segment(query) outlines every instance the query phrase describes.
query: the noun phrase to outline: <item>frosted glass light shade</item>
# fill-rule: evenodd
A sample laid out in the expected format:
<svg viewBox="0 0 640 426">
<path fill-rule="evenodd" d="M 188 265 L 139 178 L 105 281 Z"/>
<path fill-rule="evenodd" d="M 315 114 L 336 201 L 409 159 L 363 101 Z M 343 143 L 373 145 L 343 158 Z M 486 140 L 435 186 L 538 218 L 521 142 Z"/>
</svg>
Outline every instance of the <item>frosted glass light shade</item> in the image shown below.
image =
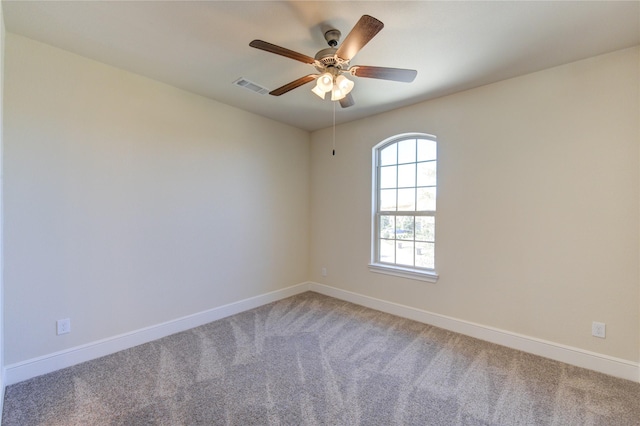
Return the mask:
<svg viewBox="0 0 640 426">
<path fill-rule="evenodd" d="M 337 101 L 342 99 L 347 95 L 336 85 L 335 85 L 332 91 L 331 96 L 332 94 L 331 99 L 333 101 Z"/>
<path fill-rule="evenodd" d="M 331 92 L 331 101 L 338 101 L 348 95 L 353 89 L 354 83 L 343 75 L 339 75 L 336 79 L 336 84 L 333 85 L 333 89 Z"/>
<path fill-rule="evenodd" d="M 325 99 L 326 91 L 321 90 L 318 86 L 317 84 L 312 90 L 312 92 L 322 99 Z"/>
<path fill-rule="evenodd" d="M 335 84 L 341 91 L 344 95 L 345 97 L 352 90 L 354 86 L 354 82 L 348 79 L 343 75 L 339 75 L 336 79 L 336 83 Z"/>
<path fill-rule="evenodd" d="M 327 92 L 332 89 L 333 83 L 333 75 L 327 72 L 323 74 L 317 79 L 317 83 L 316 87 L 317 87 L 324 92 Z"/>
<path fill-rule="evenodd" d="M 339 75 L 336 79 L 335 83 L 332 90 L 332 98 L 331 96 L 332 101 L 342 100 L 346 95 L 350 93 L 354 86 L 354 82 L 348 79 L 343 75 Z"/>
</svg>

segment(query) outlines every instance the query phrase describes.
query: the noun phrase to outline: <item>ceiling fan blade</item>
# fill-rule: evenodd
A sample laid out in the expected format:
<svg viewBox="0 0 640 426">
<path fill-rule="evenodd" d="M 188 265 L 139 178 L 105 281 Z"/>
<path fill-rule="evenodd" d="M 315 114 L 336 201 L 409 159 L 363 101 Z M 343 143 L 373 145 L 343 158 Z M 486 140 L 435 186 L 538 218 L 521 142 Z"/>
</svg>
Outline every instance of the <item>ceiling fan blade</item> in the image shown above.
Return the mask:
<svg viewBox="0 0 640 426">
<path fill-rule="evenodd" d="M 275 96 L 279 96 L 305 84 L 316 79 L 319 76 L 315 74 L 311 74 L 300 78 L 289 83 L 279 88 L 273 90 L 268 94 Z"/>
<path fill-rule="evenodd" d="M 342 108 L 347 108 L 354 105 L 355 102 L 351 93 L 348 93 L 344 98 L 339 101 Z"/>
<path fill-rule="evenodd" d="M 350 69 L 354 76 L 360 77 L 381 79 L 402 82 L 412 82 L 415 78 L 417 74 L 417 70 L 393 68 L 370 66 L 355 66 Z"/>
<path fill-rule="evenodd" d="M 368 15 L 363 15 L 350 32 L 336 51 L 336 55 L 343 60 L 351 60 L 358 52 L 363 47 L 384 27 L 384 24 L 380 21 Z"/>
<path fill-rule="evenodd" d="M 315 59 L 311 57 L 276 45 L 260 40 L 252 40 L 249 45 L 252 47 L 269 52 L 273 53 L 308 64 L 315 64 Z"/>
</svg>

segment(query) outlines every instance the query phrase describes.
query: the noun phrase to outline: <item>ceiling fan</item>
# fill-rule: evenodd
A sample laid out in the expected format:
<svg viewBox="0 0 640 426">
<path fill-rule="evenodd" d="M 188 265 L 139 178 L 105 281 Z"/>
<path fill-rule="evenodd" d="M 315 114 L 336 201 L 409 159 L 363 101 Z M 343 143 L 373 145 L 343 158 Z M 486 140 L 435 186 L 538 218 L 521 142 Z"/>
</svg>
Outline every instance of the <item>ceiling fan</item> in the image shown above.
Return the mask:
<svg viewBox="0 0 640 426">
<path fill-rule="evenodd" d="M 269 94 L 275 96 L 279 96 L 312 81 L 317 80 L 316 86 L 311 90 L 323 100 L 329 92 L 333 101 L 339 101 L 340 105 L 344 108 L 354 105 L 354 100 L 350 92 L 353 88 L 354 82 L 346 78 L 345 74 L 360 77 L 381 79 L 402 82 L 412 82 L 417 74 L 417 70 L 359 65 L 349 65 L 352 58 L 383 28 L 384 24 L 375 18 L 368 15 L 363 15 L 350 32 L 339 47 L 337 47 L 341 34 L 338 29 L 331 29 L 325 32 L 324 37 L 330 47 L 321 50 L 312 57 L 260 40 L 253 40 L 249 45 L 255 48 L 283 56 L 314 66 L 320 74 L 309 74 L 273 90 Z"/>
</svg>

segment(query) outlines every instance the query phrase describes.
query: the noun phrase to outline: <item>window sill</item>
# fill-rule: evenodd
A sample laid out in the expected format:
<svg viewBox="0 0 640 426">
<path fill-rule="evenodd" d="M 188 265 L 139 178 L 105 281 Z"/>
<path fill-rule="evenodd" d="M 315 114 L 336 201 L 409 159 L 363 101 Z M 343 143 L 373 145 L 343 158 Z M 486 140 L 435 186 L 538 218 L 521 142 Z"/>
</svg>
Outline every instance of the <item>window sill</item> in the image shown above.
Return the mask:
<svg viewBox="0 0 640 426">
<path fill-rule="evenodd" d="M 435 283 L 439 277 L 435 271 L 422 271 L 413 269 L 381 264 L 372 263 L 374 264 L 369 264 L 369 269 L 371 272 L 378 273 L 400 277 L 417 280 Z"/>
</svg>

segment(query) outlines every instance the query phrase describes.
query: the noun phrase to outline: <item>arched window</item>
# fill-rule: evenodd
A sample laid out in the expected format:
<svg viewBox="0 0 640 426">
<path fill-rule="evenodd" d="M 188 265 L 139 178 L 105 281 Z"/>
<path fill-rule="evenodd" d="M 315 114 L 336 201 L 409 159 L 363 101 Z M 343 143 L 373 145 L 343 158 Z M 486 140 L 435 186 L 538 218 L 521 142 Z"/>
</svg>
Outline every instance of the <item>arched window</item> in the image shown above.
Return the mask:
<svg viewBox="0 0 640 426">
<path fill-rule="evenodd" d="M 437 144 L 435 136 L 424 134 L 404 134 L 387 139 L 373 148 L 373 200 L 372 261 L 369 268 L 373 271 L 430 281 L 438 279 L 435 270 L 436 189 L 437 185 Z"/>
</svg>

